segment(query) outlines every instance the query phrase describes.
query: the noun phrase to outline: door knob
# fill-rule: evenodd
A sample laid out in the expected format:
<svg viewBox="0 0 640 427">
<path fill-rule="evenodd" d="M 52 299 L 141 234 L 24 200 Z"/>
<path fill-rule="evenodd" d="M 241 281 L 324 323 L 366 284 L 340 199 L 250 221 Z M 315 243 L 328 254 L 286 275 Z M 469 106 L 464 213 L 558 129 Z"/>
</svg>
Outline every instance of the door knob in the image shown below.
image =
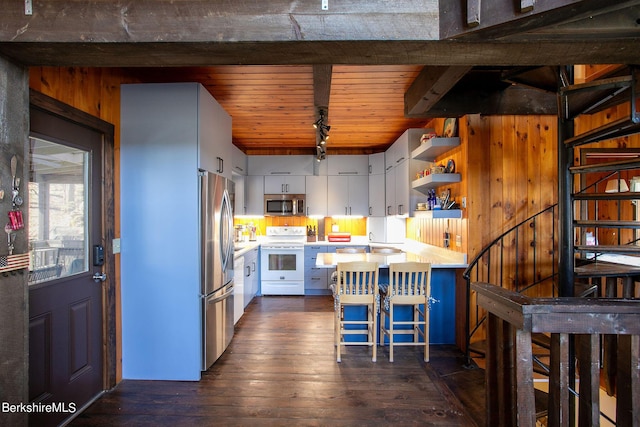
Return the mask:
<svg viewBox="0 0 640 427">
<path fill-rule="evenodd" d="M 106 281 L 107 277 L 107 276 L 105 273 L 97 272 L 92 277 L 95 282 L 102 282 Z"/>
</svg>

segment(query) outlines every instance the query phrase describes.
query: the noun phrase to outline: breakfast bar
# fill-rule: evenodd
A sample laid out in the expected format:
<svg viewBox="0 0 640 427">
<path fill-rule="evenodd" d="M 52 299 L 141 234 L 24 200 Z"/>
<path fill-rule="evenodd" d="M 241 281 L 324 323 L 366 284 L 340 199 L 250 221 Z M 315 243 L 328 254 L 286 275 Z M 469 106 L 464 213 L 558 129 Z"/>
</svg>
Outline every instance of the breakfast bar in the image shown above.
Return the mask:
<svg viewBox="0 0 640 427">
<path fill-rule="evenodd" d="M 409 262 L 426 262 L 432 265 L 431 277 L 431 295 L 433 299 L 430 308 L 430 329 L 429 340 L 431 344 L 454 344 L 456 319 L 455 315 L 456 283 L 456 269 L 466 268 L 464 257 L 450 259 L 441 252 L 420 250 L 415 252 L 411 251 L 406 251 L 398 253 L 319 253 L 316 260 L 316 267 L 335 269 L 339 263 L 344 262 L 360 261 L 377 262 L 379 267 L 379 283 L 388 283 L 389 273 L 389 265 L 394 263 Z M 406 310 L 398 309 L 395 315 L 402 316 L 411 316 L 411 311 L 408 306 Z M 350 313 L 344 314 L 350 316 L 358 316 L 362 315 L 356 309 Z"/>
</svg>

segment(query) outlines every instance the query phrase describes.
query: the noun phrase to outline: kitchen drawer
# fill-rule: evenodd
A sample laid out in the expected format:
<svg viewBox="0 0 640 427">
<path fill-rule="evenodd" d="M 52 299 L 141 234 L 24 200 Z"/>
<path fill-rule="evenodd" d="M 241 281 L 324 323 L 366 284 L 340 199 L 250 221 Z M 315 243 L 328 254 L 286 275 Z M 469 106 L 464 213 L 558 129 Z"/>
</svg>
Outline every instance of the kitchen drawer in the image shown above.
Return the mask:
<svg viewBox="0 0 640 427">
<path fill-rule="evenodd" d="M 305 289 L 328 289 L 328 278 L 326 269 L 318 268 L 305 268 Z"/>
</svg>

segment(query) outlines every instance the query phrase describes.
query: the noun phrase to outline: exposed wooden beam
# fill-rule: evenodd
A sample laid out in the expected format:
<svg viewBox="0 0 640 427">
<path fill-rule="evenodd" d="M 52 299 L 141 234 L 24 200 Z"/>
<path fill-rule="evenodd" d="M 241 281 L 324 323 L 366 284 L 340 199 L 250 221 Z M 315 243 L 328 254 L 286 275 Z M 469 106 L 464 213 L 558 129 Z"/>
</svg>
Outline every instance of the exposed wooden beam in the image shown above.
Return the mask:
<svg viewBox="0 0 640 427">
<path fill-rule="evenodd" d="M 317 109 L 321 108 L 328 111 L 331 87 L 332 65 L 328 64 L 317 64 L 313 66 L 313 81 L 314 101 L 314 105 Z M 325 114 L 328 115 L 328 112 Z"/>
<path fill-rule="evenodd" d="M 24 15 L 24 1 L 3 2 L 0 30 L 0 41 L 33 42 L 42 41 L 72 43 L 111 43 L 231 41 L 244 42 L 269 41 L 290 42 L 294 41 L 349 40 L 438 40 L 438 0 L 367 0 L 343 0 L 332 2 L 328 10 L 322 10 L 320 0 L 310 1 L 271 0 L 267 2 L 192 0 L 186 1 L 142 0 L 136 1 L 116 0 L 110 1 L 70 0 L 66 1 L 33 2 L 33 15 Z"/>
<path fill-rule="evenodd" d="M 405 117 L 419 117 L 431 108 L 465 75 L 470 71 L 472 67 L 466 66 L 426 66 L 421 72 L 411 85 L 405 94 Z"/>
<path fill-rule="evenodd" d="M 425 117 L 460 117 L 468 114 L 499 115 L 557 115 L 557 95 L 552 93 L 524 87 L 511 86 L 503 90 L 488 92 L 480 88 L 454 88 L 433 107 L 425 113 Z"/>
<path fill-rule="evenodd" d="M 481 0 L 467 0 L 466 5 L 467 6 L 466 11 L 466 23 L 467 27 L 472 28 L 480 25 L 481 19 L 480 13 L 481 9 Z"/>
<path fill-rule="evenodd" d="M 469 23 L 468 11 L 469 2 L 465 11 L 459 1 L 440 2 L 440 39 L 459 38 L 471 40 L 481 40 L 507 38 L 512 35 L 532 33 L 544 28 L 570 22 L 592 22 L 600 16 L 616 12 L 621 19 L 625 16 L 629 18 L 628 9 L 639 5 L 638 0 L 625 0 L 614 2 L 607 0 L 519 0 L 514 8 L 514 0 L 496 0 L 481 2 L 477 0 L 467 0 L 472 3 L 478 3 L 480 10 L 473 12 L 483 19 L 476 25 L 473 21 Z M 637 32 L 637 24 L 634 20 L 639 17 L 635 16 L 631 20 L 634 24 L 627 29 Z M 569 33 L 563 36 L 570 37 Z M 581 27 L 577 24 L 576 29 Z"/>
</svg>

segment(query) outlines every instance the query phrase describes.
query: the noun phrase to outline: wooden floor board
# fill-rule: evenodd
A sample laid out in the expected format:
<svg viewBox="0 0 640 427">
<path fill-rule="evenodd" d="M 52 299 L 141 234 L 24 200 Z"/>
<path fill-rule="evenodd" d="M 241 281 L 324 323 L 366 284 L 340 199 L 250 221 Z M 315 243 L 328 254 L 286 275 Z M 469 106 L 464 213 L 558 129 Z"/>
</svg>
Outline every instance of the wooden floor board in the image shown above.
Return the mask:
<svg viewBox="0 0 640 427">
<path fill-rule="evenodd" d="M 333 341 L 333 302 L 329 296 L 311 297 L 256 297 L 237 324 L 234 340 L 218 361 L 196 382 L 150 381 L 124 380 L 71 422 L 71 426 L 200 426 L 400 426 L 483 426 L 484 394 L 477 371 L 467 381 L 460 362 L 460 351 L 451 346 L 431 346 L 431 363 L 423 362 L 421 347 L 399 347 L 394 350 L 394 363 L 388 363 L 388 347 L 378 347 L 378 362 L 371 363 L 371 347 L 351 346 L 343 350 L 342 363 L 336 363 Z"/>
</svg>

